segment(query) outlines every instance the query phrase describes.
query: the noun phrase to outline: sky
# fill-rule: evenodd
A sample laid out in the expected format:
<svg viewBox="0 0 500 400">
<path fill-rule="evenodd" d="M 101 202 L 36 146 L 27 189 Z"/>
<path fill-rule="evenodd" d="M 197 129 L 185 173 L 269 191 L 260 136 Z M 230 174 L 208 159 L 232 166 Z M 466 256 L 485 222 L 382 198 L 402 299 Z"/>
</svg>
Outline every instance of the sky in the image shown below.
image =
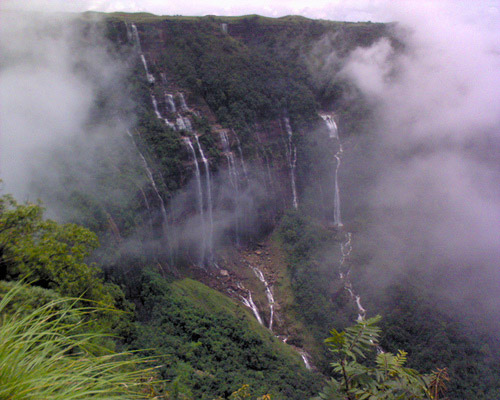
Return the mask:
<svg viewBox="0 0 500 400">
<path fill-rule="evenodd" d="M 90 10 L 108 12 L 118 11 L 133 12 L 148 12 L 160 15 L 235 15 L 258 14 L 273 17 L 277 17 L 293 14 L 314 18 L 353 21 L 371 21 L 384 22 L 395 20 L 400 12 L 411 8 L 413 4 L 449 4 L 445 8 L 451 12 L 457 12 L 473 19 L 490 20 L 498 19 L 500 15 L 500 4 L 498 0 L 436 0 L 432 1 L 426 0 L 363 0 L 275 0 L 271 2 L 267 0 L 213 0 L 202 2 L 198 1 L 130 0 L 27 0 L 22 2 L 22 7 L 33 10 L 81 12 Z M 20 2 L 16 0 L 2 0 L 0 9 L 18 8 Z"/>
</svg>

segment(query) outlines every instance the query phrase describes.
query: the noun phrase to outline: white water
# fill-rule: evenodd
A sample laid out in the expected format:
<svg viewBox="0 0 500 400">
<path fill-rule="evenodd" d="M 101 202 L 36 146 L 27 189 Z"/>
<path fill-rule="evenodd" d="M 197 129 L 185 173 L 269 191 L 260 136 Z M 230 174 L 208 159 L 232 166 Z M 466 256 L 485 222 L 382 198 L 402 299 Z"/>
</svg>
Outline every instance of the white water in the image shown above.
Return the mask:
<svg viewBox="0 0 500 400">
<path fill-rule="evenodd" d="M 338 173 L 341 163 L 341 158 L 343 151 L 341 144 L 339 140 L 339 151 L 335 154 L 336 164 L 334 175 L 334 224 L 339 227 L 343 227 L 341 216 L 340 195 Z"/>
<path fill-rule="evenodd" d="M 265 277 L 262 271 L 257 267 L 253 266 L 249 264 L 250 267 L 253 271 L 259 280 L 264 284 L 266 296 L 269 304 L 270 312 L 270 317 L 268 327 L 271 331 L 273 327 L 274 313 L 274 306 L 275 302 L 271 287 Z"/>
<path fill-rule="evenodd" d="M 204 165 L 205 173 L 206 192 L 207 204 L 207 210 L 209 227 L 208 234 L 208 247 L 210 259 L 212 257 L 213 245 L 213 210 L 212 193 L 211 182 L 210 169 L 208 160 L 205 156 L 201 145 L 198 136 L 195 135 L 195 138 L 202 161 Z"/>
<path fill-rule="evenodd" d="M 137 150 L 142 162 L 148 178 L 158 199 L 160 203 L 160 209 L 162 217 L 162 228 L 165 239 L 167 232 L 167 227 L 168 219 L 165 204 L 156 184 L 154 178 L 152 171 L 142 153 L 139 149 L 132 134 L 127 129 L 127 133 L 131 138 Z M 147 203 L 147 199 L 145 195 L 144 197 Z"/>
<path fill-rule="evenodd" d="M 142 62 L 145 70 L 147 79 L 149 83 L 153 83 L 155 80 L 154 76 L 150 73 L 148 67 L 146 59 L 142 51 L 142 47 L 140 41 L 138 32 L 137 28 L 135 24 L 131 24 L 132 32 L 132 36 L 134 40 L 134 44 L 138 50 Z"/>
<path fill-rule="evenodd" d="M 253 300 L 251 292 L 245 288 L 239 283 L 237 283 L 239 289 L 240 289 L 247 292 L 247 297 L 242 296 L 240 295 L 243 304 L 247 307 L 251 309 L 259 323 L 262 325 L 264 325 L 258 309 Z"/>
<path fill-rule="evenodd" d="M 302 358 L 305 365 L 308 370 L 312 370 L 312 367 L 308 359 L 308 354 L 303 350 L 298 350 L 298 351 Z"/>
<path fill-rule="evenodd" d="M 350 273 L 350 269 L 345 266 L 346 262 L 350 255 L 353 249 L 352 244 L 352 232 L 346 232 L 344 241 L 341 244 L 341 258 L 339 266 L 339 276 L 342 281 L 344 285 L 344 289 L 348 292 L 351 298 L 355 303 L 358 310 L 358 315 L 357 320 L 360 321 L 364 320 L 366 316 L 366 309 L 362 306 L 361 301 L 361 297 L 355 293 L 351 282 L 349 277 Z"/>
<path fill-rule="evenodd" d="M 338 128 L 336 123 L 333 117 L 329 115 L 320 115 L 326 123 L 330 138 L 336 139 L 338 140 L 339 139 L 338 132 Z"/>
<path fill-rule="evenodd" d="M 193 130 L 191 122 L 189 118 L 187 117 L 182 117 L 183 121 L 187 131 L 190 132 L 194 131 Z"/>
<path fill-rule="evenodd" d="M 228 164 L 228 168 L 230 183 L 233 188 L 238 192 L 239 174 L 236 165 L 234 155 L 230 148 L 228 136 L 225 131 L 220 131 L 220 136 L 223 147 L 223 151 L 226 158 Z"/>
<path fill-rule="evenodd" d="M 147 79 L 149 83 L 154 83 L 155 79 L 154 77 L 149 71 L 146 59 L 144 55 L 145 54 L 140 54 L 140 57 L 142 61 L 146 74 Z"/>
<path fill-rule="evenodd" d="M 222 23 L 221 26 L 221 31 L 226 34 L 228 33 L 228 27 L 227 23 Z"/>
<path fill-rule="evenodd" d="M 174 129 L 175 129 L 175 125 L 171 123 L 168 119 L 163 117 L 160 112 L 158 108 L 158 104 L 155 96 L 151 92 L 152 105 L 153 103 L 154 110 L 157 117 L 159 119 L 165 122 L 166 125 L 170 127 Z"/>
<path fill-rule="evenodd" d="M 181 117 L 183 116 L 178 116 L 176 120 L 176 125 L 178 129 L 178 130 L 182 130 L 187 131 L 187 127 L 186 126 L 183 118 Z"/>
<path fill-rule="evenodd" d="M 236 139 L 237 143 L 238 153 L 239 151 L 240 160 L 242 168 L 244 174 L 245 180 L 248 180 L 248 177 L 247 170 L 243 155 L 241 147 L 241 143 L 237 135 L 236 135 L 233 130 L 233 134 Z"/>
<path fill-rule="evenodd" d="M 183 93 L 180 93 L 179 91 L 178 96 L 180 100 L 180 105 L 181 111 L 187 111 L 189 110 L 186 103 Z"/>
<path fill-rule="evenodd" d="M 165 99 L 167 107 L 168 112 L 173 113 L 177 112 L 176 111 L 176 108 L 173 95 L 171 94 L 165 93 Z"/>
<path fill-rule="evenodd" d="M 197 193 L 198 212 L 200 216 L 203 231 L 202 236 L 202 242 L 201 257 L 200 263 L 203 265 L 205 257 L 206 246 L 205 223 L 203 201 L 203 194 L 201 180 L 201 175 L 197 158 L 195 150 L 189 137 L 183 137 L 183 140 L 191 154 L 192 159 L 195 166 L 195 174 Z"/>
<path fill-rule="evenodd" d="M 293 199 L 292 203 L 294 208 L 297 209 L 298 207 L 298 200 L 296 186 L 296 173 L 297 151 L 295 146 L 293 143 L 292 138 L 293 134 L 288 117 L 284 117 L 285 126 L 288 136 L 288 140 L 287 155 L 290 172 L 291 180 L 291 184 Z"/>
<path fill-rule="evenodd" d="M 160 113 L 158 108 L 158 104 L 156 99 L 154 95 L 152 93 L 151 95 L 152 102 L 154 109 L 155 113 L 158 119 L 163 119 Z"/>
</svg>

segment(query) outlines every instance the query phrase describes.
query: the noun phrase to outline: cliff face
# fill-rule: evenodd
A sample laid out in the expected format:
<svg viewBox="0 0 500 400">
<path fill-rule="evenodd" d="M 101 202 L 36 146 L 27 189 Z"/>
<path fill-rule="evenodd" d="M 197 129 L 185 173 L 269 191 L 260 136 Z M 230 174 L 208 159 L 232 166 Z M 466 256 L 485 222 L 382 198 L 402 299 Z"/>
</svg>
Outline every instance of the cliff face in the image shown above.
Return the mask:
<svg viewBox="0 0 500 400">
<path fill-rule="evenodd" d="M 330 171 L 317 166 L 333 164 L 336 145 L 328 141 L 331 130 L 325 115 L 332 121 L 338 118 L 329 97 L 316 88 L 312 71 L 305 60 L 307 53 L 319 39 L 329 36 L 334 37 L 340 49 L 359 44 L 369 44 L 386 32 L 386 26 L 379 24 L 350 24 L 322 22 L 293 17 L 275 20 L 259 17 L 225 18 L 145 18 L 134 21 L 133 16 L 121 17 L 109 21 L 114 40 L 129 48 L 135 63 L 135 77 L 138 120 L 136 130 L 165 181 L 167 197 L 175 197 L 178 190 L 197 180 L 195 192 L 186 197 L 201 197 L 203 201 L 192 199 L 191 210 L 172 210 L 182 218 L 195 212 L 207 214 L 232 208 L 235 214 L 244 214 L 249 223 L 230 221 L 215 241 L 229 232 L 233 235 L 238 229 L 246 231 L 246 239 L 272 229 L 275 220 L 286 208 L 296 208 L 307 194 L 318 190 L 324 198 L 322 207 L 332 201 Z M 208 187 L 208 179 L 213 193 L 200 193 L 199 187 Z M 318 101 L 329 106 L 319 115 Z M 237 209 L 242 202 L 248 203 L 251 209 Z"/>
<path fill-rule="evenodd" d="M 277 246 L 268 237 L 286 211 L 299 209 L 331 229 L 331 235 L 340 225 L 337 172 L 341 148 L 337 124 L 342 128 L 348 126 L 338 117 L 342 114 L 341 93 L 335 98 L 316 82 L 315 71 L 309 61 L 309 55 L 324 38 L 329 38 L 340 53 L 360 44 L 370 45 L 376 38 L 387 33 L 385 25 L 331 23 L 297 18 L 271 19 L 256 17 L 230 18 L 138 18 L 122 16 L 108 20 L 108 29 L 111 39 L 125 49 L 133 72 L 129 80 L 137 117 L 132 130 L 132 136 L 149 169 L 149 202 L 162 212 L 155 212 L 156 235 L 160 248 L 156 250 L 158 264 L 177 274 L 186 273 L 219 290 L 251 309 L 256 319 L 287 343 L 312 350 L 318 345 L 294 313 L 294 297 L 285 260 Z M 341 134 L 347 136 L 356 133 L 347 129 Z"/>
</svg>

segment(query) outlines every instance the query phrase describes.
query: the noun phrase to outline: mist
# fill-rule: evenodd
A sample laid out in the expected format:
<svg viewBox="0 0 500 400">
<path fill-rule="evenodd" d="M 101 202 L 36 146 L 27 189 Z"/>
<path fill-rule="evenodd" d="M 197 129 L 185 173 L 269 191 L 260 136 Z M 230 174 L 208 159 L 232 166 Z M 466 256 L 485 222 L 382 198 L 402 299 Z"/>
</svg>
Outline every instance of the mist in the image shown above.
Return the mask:
<svg viewBox="0 0 500 400">
<path fill-rule="evenodd" d="M 102 92 L 107 91 L 107 106 L 127 110 L 130 106 L 120 93 L 125 69 L 108 54 L 104 41 L 95 21 L 87 21 L 85 35 L 83 22 L 65 15 L 43 14 L 23 12 L 11 12 L 4 15 L 0 37 L 1 60 L 0 65 L 0 116 L 2 123 L 1 136 L 0 175 L 4 182 L 3 192 L 11 193 L 21 200 L 42 198 L 51 213 L 57 214 L 59 204 L 52 204 L 50 196 L 64 189 L 65 183 L 57 181 L 62 173 L 73 183 L 90 190 L 96 187 L 95 182 L 89 182 L 89 176 L 96 176 L 95 159 L 104 157 L 104 152 L 113 152 L 113 144 L 120 147 L 125 130 L 125 122 L 121 123 L 117 119 L 103 118 L 100 122 L 94 118 L 98 103 L 102 98 Z M 66 169 L 70 164 L 79 166 L 71 176 Z"/>
<path fill-rule="evenodd" d="M 457 313 L 499 321 L 500 299 L 500 69 L 499 26 L 446 2 L 416 4 L 412 2 L 403 10 L 390 10 L 398 22 L 392 34 L 402 46 L 397 47 L 388 39 L 382 39 L 367 48 L 357 48 L 341 60 L 341 68 L 335 78 L 349 81 L 359 90 L 373 112 L 367 136 L 354 139 L 371 144 L 358 146 L 368 152 L 352 154 L 341 179 L 341 186 L 356 185 L 356 164 L 362 164 L 372 169 L 370 182 L 364 186 L 364 202 L 370 216 L 365 230 L 358 234 L 356 246 L 370 254 L 370 261 L 359 270 L 374 285 L 384 287 L 404 277 L 412 276 L 443 301 L 454 306 Z M 332 50 L 324 59 L 340 62 Z M 344 198 L 344 204 L 349 203 L 349 198 Z"/>
</svg>

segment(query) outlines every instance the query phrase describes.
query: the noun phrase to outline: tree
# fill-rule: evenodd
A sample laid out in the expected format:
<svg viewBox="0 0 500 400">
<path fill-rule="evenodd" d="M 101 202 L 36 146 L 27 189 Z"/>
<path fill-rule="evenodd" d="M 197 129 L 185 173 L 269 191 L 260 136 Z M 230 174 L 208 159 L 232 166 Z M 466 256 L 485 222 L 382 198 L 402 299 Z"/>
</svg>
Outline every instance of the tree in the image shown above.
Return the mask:
<svg viewBox="0 0 500 400">
<path fill-rule="evenodd" d="M 54 221 L 43 218 L 43 208 L 37 204 L 18 204 L 10 195 L 0 197 L 0 279 L 9 280 L 19 280 L 24 279 L 31 282 L 35 285 L 54 290 L 64 296 L 75 297 L 82 297 L 111 304 L 112 296 L 98 276 L 99 270 L 94 266 L 86 265 L 85 260 L 98 245 L 97 237 L 94 233 L 80 226 L 73 224 L 60 224 Z"/>
<path fill-rule="evenodd" d="M 38 204 L 19 204 L 10 195 L 0 196 L 0 280 L 30 282 L 31 285 L 53 290 L 62 296 L 82 299 L 78 303 L 83 306 L 90 305 L 84 301 L 90 300 L 101 305 L 102 310 L 120 308 L 129 311 L 131 306 L 126 301 L 120 288 L 113 284 L 105 283 L 99 275 L 100 271 L 96 266 L 86 264 L 86 259 L 98 245 L 97 237 L 93 232 L 75 224 L 60 224 L 52 220 L 43 218 L 43 208 Z M 114 312 L 103 311 L 98 313 L 99 318 L 94 321 L 97 325 L 108 329 L 112 327 L 124 329 L 126 322 Z"/>
<path fill-rule="evenodd" d="M 354 326 L 347 328 L 344 332 L 339 332 L 334 329 L 330 332 L 332 336 L 325 340 L 336 359 L 331 365 L 337 377 L 331 379 L 320 395 L 318 399 L 331 400 L 345 400 L 412 399 L 427 399 L 438 400 L 446 388 L 445 382 L 449 379 L 445 370 L 440 370 L 429 375 L 424 375 L 412 369 L 404 367 L 407 353 L 400 350 L 396 355 L 385 352 L 378 347 L 378 340 L 381 330 L 376 325 L 382 317 L 378 316 L 367 320 L 361 320 Z M 367 358 L 367 354 L 373 354 L 376 350 L 376 354 L 371 366 L 362 364 L 358 360 Z"/>
</svg>

